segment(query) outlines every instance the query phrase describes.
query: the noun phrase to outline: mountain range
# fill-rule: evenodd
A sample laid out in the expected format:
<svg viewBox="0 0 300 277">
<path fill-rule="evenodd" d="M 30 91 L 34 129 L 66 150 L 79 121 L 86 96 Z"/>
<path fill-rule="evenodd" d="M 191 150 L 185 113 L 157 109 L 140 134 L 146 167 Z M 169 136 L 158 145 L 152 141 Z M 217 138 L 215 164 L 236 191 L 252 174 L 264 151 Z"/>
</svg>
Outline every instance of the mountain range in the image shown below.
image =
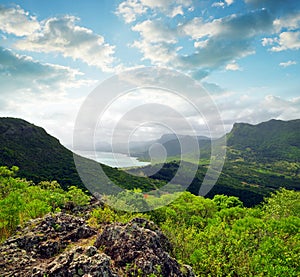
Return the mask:
<svg viewBox="0 0 300 277">
<path fill-rule="evenodd" d="M 227 150 L 227 158 L 230 160 L 241 158 L 251 161 L 272 162 L 282 160 L 293 162 L 300 162 L 300 120 L 283 121 L 275 119 L 255 125 L 244 123 L 235 123 L 231 131 L 225 135 Z M 216 139 L 212 139 L 208 137 L 202 136 L 195 137 L 171 134 L 166 134 L 156 141 L 146 142 L 143 143 L 143 148 L 132 148 L 133 154 L 145 160 L 150 160 L 149 153 L 150 146 L 154 143 L 162 144 L 169 158 L 178 159 L 181 154 L 193 153 L 193 148 L 187 148 L 186 153 L 182 153 L 181 144 L 188 145 L 192 139 L 197 141 L 201 152 L 201 158 L 210 158 L 211 141 L 218 145 L 218 141 L 224 140 L 224 138 Z"/>
<path fill-rule="evenodd" d="M 244 123 L 236 123 L 227 135 L 227 155 L 225 164 L 217 183 L 207 196 L 212 197 L 216 194 L 224 194 L 238 196 L 248 207 L 261 202 L 264 197 L 274 190 L 280 187 L 284 187 L 296 190 L 300 190 L 300 120 L 285 121 L 271 120 L 257 125 L 252 125 Z M 84 189 L 82 180 L 77 171 L 72 152 L 60 144 L 58 140 L 49 134 L 42 128 L 29 123 L 21 119 L 11 118 L 0 118 L 0 164 L 10 167 L 15 165 L 20 168 L 19 173 L 20 177 L 24 177 L 37 182 L 44 180 L 57 180 L 65 188 L 73 184 Z M 101 165 L 107 176 L 120 187 L 128 189 L 140 188 L 144 191 L 149 191 L 161 186 L 170 181 L 178 169 L 180 157 L 180 140 L 190 141 L 191 137 L 182 135 L 179 139 L 174 135 L 168 134 L 161 137 L 156 143 L 160 143 L 165 148 L 169 158 L 164 165 L 154 165 L 128 170 L 129 174 L 123 170 Z M 197 174 L 188 189 L 192 193 L 197 194 L 209 165 L 209 156 L 211 144 L 211 139 L 204 137 L 197 137 L 201 151 L 201 158 L 205 158 L 199 162 Z M 97 162 L 80 157 L 81 163 L 87 166 L 88 176 L 96 176 Z M 140 143 L 137 148 L 147 150 L 148 145 Z M 190 161 L 187 161 L 184 165 L 188 173 Z M 145 151 L 140 153 L 141 157 L 146 158 Z M 94 177 L 93 182 L 101 182 Z M 140 177 L 150 175 L 150 178 Z M 155 167 L 161 168 L 155 171 Z M 154 171 L 154 174 L 147 174 Z"/>
</svg>

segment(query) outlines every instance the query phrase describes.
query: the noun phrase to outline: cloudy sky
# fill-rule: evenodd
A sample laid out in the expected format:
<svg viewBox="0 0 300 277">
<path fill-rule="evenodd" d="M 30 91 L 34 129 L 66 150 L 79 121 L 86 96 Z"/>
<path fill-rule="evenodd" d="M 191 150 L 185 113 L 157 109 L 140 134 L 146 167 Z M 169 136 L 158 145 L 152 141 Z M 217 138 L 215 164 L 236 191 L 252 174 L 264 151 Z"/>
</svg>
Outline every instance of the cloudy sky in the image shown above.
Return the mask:
<svg viewBox="0 0 300 277">
<path fill-rule="evenodd" d="M 300 118 L 300 2 L 296 0 L 170 0 L 128 0 L 124 1 L 100 0 L 73 1 L 67 0 L 39 0 L 10 1 L 0 0 L 0 116 L 20 117 L 44 128 L 51 134 L 59 138 L 64 145 L 72 145 L 73 127 L 80 107 L 90 93 L 106 79 L 128 69 L 153 66 L 171 69 L 187 75 L 201 83 L 216 104 L 227 132 L 234 122 L 243 122 L 256 123 L 274 118 L 286 120 Z M 163 93 L 159 90 L 148 94 L 136 92 L 126 98 L 130 103 L 144 99 L 141 104 L 148 104 L 155 98 L 159 104 L 172 103 L 174 109 L 185 106 L 178 99 L 172 100 L 172 95 L 164 95 L 164 100 L 159 99 L 159 95 Z M 117 122 L 122 114 L 128 111 L 130 105 L 126 104 L 124 99 L 114 105 L 104 118 Z M 141 129 L 148 131 L 153 127 L 146 126 L 140 123 Z M 145 96 L 152 100 L 145 101 Z M 191 115 L 191 121 L 196 118 Z"/>
</svg>

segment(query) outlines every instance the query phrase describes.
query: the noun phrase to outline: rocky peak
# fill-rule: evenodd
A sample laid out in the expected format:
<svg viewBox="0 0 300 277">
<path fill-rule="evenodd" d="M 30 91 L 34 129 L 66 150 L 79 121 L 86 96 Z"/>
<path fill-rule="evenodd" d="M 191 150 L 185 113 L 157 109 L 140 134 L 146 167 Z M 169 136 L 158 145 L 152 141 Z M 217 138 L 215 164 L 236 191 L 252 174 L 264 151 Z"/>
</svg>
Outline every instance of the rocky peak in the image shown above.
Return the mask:
<svg viewBox="0 0 300 277">
<path fill-rule="evenodd" d="M 88 226 L 83 218 L 61 213 L 48 215 L 43 218 L 30 221 L 24 228 L 19 230 L 15 236 L 10 238 L 0 246 L 0 276 L 33 276 L 37 277 L 50 276 L 105 276 L 109 277 L 126 276 L 161 276 L 184 276 L 189 277 L 194 276 L 191 269 L 187 266 L 181 266 L 175 259 L 170 256 L 171 244 L 155 224 L 144 219 L 136 218 L 126 224 L 115 223 L 103 226 L 102 231 L 97 234 L 96 230 Z"/>
</svg>

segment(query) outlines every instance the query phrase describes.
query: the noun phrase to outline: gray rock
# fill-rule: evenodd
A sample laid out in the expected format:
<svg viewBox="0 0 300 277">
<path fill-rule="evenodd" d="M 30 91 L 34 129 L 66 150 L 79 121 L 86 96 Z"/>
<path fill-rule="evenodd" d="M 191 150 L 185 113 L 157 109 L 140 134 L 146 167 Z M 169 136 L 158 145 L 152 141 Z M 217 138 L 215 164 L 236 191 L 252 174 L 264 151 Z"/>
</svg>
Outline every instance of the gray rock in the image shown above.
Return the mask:
<svg viewBox="0 0 300 277">
<path fill-rule="evenodd" d="M 76 247 L 69 251 L 60 255 L 52 262 L 43 267 L 35 268 L 32 275 L 34 277 L 42 277 L 46 275 L 50 277 L 55 277 L 64 276 L 68 277 L 79 276 L 85 276 L 118 277 L 111 269 L 110 262 L 110 257 L 109 257 L 103 253 L 99 253 L 95 247 L 89 246 L 91 247 Z M 93 256 L 88 256 L 93 252 Z"/>
<path fill-rule="evenodd" d="M 31 276 L 36 264 L 47 263 L 49 262 L 45 260 L 53 257 L 64 251 L 67 246 L 82 239 L 88 238 L 96 234 L 96 231 L 86 225 L 85 221 L 81 218 L 62 213 L 60 213 L 53 215 L 48 215 L 43 218 L 32 220 L 22 229 L 20 229 L 14 237 L 10 238 L 0 246 L 0 253 L 4 253 L 0 255 L 0 276 Z"/>
<path fill-rule="evenodd" d="M 172 248 L 167 238 L 155 224 L 146 220 L 137 218 L 126 224 L 117 223 L 103 226 L 103 231 L 98 236 L 93 247 L 88 240 L 96 237 L 96 231 L 87 225 L 84 219 L 63 213 L 47 215 L 43 218 L 30 221 L 23 229 L 19 229 L 18 233 L 0 245 L 0 276 L 33 277 L 71 277 L 80 276 L 89 277 L 98 276 L 107 277 L 130 276 L 148 276 L 152 274 L 155 276 L 194 277 L 192 270 L 189 266 L 182 266 L 170 255 Z"/>
<path fill-rule="evenodd" d="M 181 271 L 181 267 L 177 261 L 169 255 L 168 251 L 171 251 L 171 246 L 168 240 L 156 226 L 152 223 L 143 219 L 134 219 L 127 224 L 119 224 L 117 223 L 106 226 L 103 231 L 98 237 L 94 245 L 98 248 L 104 248 L 104 252 L 112 258 L 117 266 L 121 267 L 128 276 L 148 276 L 151 274 L 155 274 L 158 276 L 193 276 L 192 272 L 188 270 Z"/>
</svg>

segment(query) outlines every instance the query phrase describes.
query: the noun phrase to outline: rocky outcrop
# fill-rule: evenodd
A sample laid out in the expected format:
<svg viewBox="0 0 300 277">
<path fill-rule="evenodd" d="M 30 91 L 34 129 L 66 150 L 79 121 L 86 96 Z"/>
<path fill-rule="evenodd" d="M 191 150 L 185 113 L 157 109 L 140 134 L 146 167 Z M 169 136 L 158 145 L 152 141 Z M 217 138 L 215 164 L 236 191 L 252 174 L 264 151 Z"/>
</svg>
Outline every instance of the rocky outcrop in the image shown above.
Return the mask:
<svg viewBox="0 0 300 277">
<path fill-rule="evenodd" d="M 48 215 L 41 219 L 36 219 L 29 222 L 24 229 L 19 229 L 17 235 L 7 240 L 0 248 L 0 276 L 32 276 L 33 270 L 35 266 L 45 262 L 54 257 L 58 254 L 64 251 L 66 247 L 80 240 L 91 237 L 96 234 L 96 231 L 86 225 L 85 221 L 81 218 L 61 213 L 53 215 Z"/>
<path fill-rule="evenodd" d="M 40 266 L 34 267 L 32 271 L 32 277 L 57 276 L 82 276 L 117 277 L 119 276 L 112 271 L 110 261 L 112 260 L 108 256 L 103 253 L 99 253 L 97 249 L 93 246 L 83 247 L 79 246 L 73 248 L 69 251 L 60 255 L 53 261 L 47 264 Z"/>
<path fill-rule="evenodd" d="M 171 245 L 165 235 L 156 227 L 154 223 L 148 221 L 140 218 L 136 218 L 127 224 L 121 224 L 117 223 L 106 226 L 103 231 L 98 237 L 94 245 L 98 248 L 100 247 L 104 248 L 104 252 L 114 260 L 116 266 L 123 268 L 126 275 L 133 276 L 148 276 L 153 273 L 156 276 L 193 276 L 191 270 L 187 267 L 184 268 L 185 273 L 183 273 L 181 267 L 176 260 L 169 255 L 169 251 L 171 251 Z"/>
<path fill-rule="evenodd" d="M 107 277 L 128 276 L 183 276 L 190 277 L 194 276 L 191 269 L 186 266 L 182 266 L 169 254 L 172 248 L 168 240 L 155 224 L 144 219 L 136 218 L 126 224 L 115 223 L 103 226 L 103 230 L 99 234 L 85 223 L 84 219 L 66 214 L 61 213 L 53 215 L 48 215 L 44 218 L 31 221 L 13 237 L 9 239 L 0 246 L 0 276 L 32 276 L 36 277 L 53 276 L 103 276 Z"/>
</svg>

